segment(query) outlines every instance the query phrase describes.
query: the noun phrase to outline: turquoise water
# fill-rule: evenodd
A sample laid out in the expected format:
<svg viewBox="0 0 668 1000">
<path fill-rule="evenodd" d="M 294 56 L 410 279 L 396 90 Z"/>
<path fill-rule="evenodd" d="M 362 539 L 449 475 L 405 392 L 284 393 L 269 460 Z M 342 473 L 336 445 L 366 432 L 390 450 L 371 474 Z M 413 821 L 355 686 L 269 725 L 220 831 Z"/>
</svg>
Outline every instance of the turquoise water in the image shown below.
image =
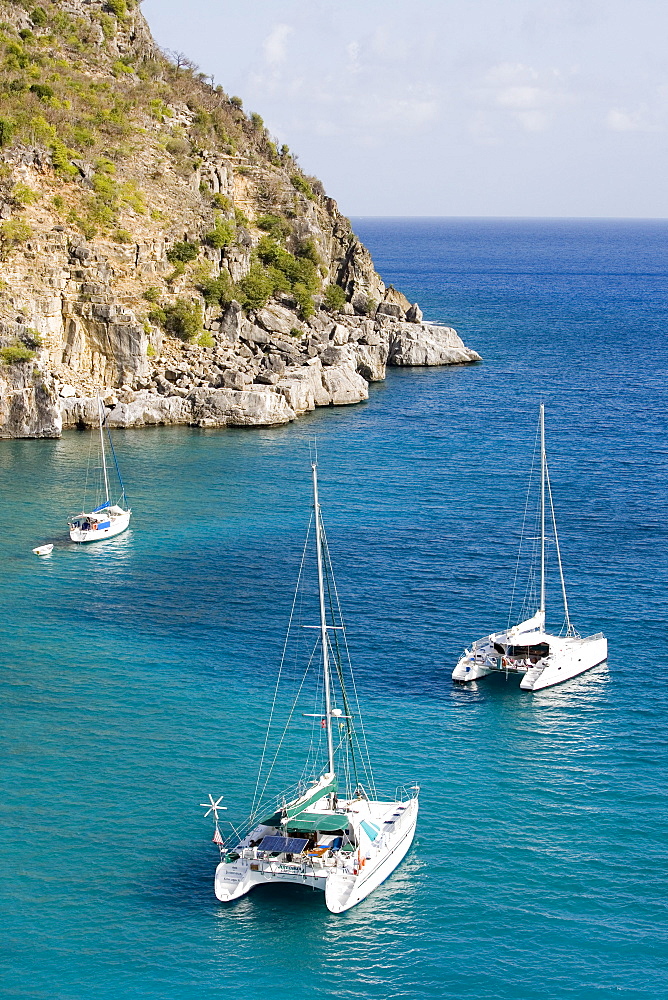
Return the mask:
<svg viewBox="0 0 668 1000">
<path fill-rule="evenodd" d="M 666 514 L 666 329 L 668 317 L 668 223 L 354 220 L 384 275 L 422 303 L 428 316 L 455 325 L 486 362 L 471 368 L 393 371 L 364 405 L 320 411 L 290 427 L 256 432 L 161 429 L 116 434 L 116 445 L 135 513 L 131 531 L 108 543 L 78 549 L 65 542 L 65 517 L 80 505 L 89 436 L 70 432 L 61 441 L 0 442 L 2 795 L 0 802 L 3 996 L 15 998 L 191 1000 L 246 997 L 510 1000 L 660 997 L 668 993 L 666 762 Z M 218 905 L 211 889 L 217 854 L 198 802 L 224 792 L 230 820 L 241 821 L 250 798 L 310 505 L 309 440 L 318 437 L 322 500 L 379 787 L 417 779 L 424 790 L 415 846 L 396 875 L 362 905 L 339 917 L 328 914 L 321 896 L 298 888 L 260 890 L 231 906 Z M 610 664 L 563 686 L 530 697 L 499 676 L 470 689 L 452 688 L 449 672 L 464 644 L 506 621 L 539 399 L 546 401 L 549 455 L 573 620 L 582 633 L 603 629 L 610 640 Z M 46 540 L 58 541 L 51 559 L 37 560 L 29 549 Z M 553 626 L 561 622 L 549 590 Z"/>
</svg>

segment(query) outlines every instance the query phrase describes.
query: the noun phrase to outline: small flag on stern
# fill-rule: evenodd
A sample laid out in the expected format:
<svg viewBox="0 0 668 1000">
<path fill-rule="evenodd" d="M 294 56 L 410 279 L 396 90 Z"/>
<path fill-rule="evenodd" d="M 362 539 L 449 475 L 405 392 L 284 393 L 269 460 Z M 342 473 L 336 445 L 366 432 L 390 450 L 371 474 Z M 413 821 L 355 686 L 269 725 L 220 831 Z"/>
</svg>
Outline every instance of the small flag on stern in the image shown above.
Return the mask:
<svg viewBox="0 0 668 1000">
<path fill-rule="evenodd" d="M 216 824 L 214 835 L 212 842 L 220 846 L 222 846 L 224 843 L 222 836 L 218 827 Z"/>
</svg>

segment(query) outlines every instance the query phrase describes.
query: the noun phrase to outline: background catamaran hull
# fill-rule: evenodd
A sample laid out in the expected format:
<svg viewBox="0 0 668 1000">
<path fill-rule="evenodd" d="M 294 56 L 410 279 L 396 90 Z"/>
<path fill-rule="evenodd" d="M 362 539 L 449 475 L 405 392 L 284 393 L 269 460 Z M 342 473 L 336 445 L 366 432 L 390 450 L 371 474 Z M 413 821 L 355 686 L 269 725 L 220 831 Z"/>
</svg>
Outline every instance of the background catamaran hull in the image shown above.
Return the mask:
<svg viewBox="0 0 668 1000">
<path fill-rule="evenodd" d="M 88 543 L 100 541 L 117 535 L 128 528 L 131 515 L 129 511 L 114 518 L 109 527 L 97 530 L 91 530 L 85 531 L 76 528 L 70 530 L 70 537 L 73 542 L 80 543 Z"/>
<path fill-rule="evenodd" d="M 530 670 L 526 672 L 520 684 L 521 690 L 530 690 L 534 692 L 560 684 L 594 668 L 607 660 L 607 639 L 601 638 L 580 640 L 568 654 L 561 655 L 556 662 L 547 666 L 541 670 Z"/>
<path fill-rule="evenodd" d="M 476 680 L 486 676 L 493 671 L 492 669 L 472 661 L 466 657 L 462 657 L 455 667 L 452 675 L 452 679 L 457 682 L 466 683 Z"/>
<path fill-rule="evenodd" d="M 258 871 L 251 868 L 256 862 L 241 858 L 229 863 L 221 862 L 216 869 L 214 884 L 216 897 L 222 902 L 231 902 L 247 894 L 258 885 L 289 883 L 299 884 L 325 892 L 325 901 L 330 912 L 337 913 L 344 912 L 363 900 L 391 875 L 406 855 L 414 838 L 418 812 L 418 800 L 413 798 L 406 811 L 406 817 L 391 844 L 390 849 L 379 858 L 365 861 L 364 865 L 357 869 L 357 874 L 347 873 L 337 869 L 322 869 L 316 874 L 308 865 L 294 866 L 291 871 L 285 870 L 289 865 L 279 862 L 259 866 Z"/>
<path fill-rule="evenodd" d="M 557 655 L 554 662 L 545 666 L 541 665 L 527 669 L 526 665 L 516 665 L 511 662 L 507 666 L 489 667 L 476 663 L 470 657 L 462 657 L 455 668 L 452 675 L 453 680 L 460 683 L 468 683 L 493 673 L 514 674 L 522 674 L 520 689 L 534 692 L 558 685 L 592 669 L 607 660 L 607 639 L 602 636 L 580 640 L 573 639 L 571 647 Z"/>
</svg>

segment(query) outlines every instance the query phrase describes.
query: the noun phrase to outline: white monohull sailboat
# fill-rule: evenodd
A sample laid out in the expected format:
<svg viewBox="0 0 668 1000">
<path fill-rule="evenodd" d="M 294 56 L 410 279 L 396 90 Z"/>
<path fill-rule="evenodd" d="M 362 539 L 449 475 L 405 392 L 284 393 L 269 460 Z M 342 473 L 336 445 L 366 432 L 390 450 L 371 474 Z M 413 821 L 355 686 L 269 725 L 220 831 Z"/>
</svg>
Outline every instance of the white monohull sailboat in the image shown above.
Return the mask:
<svg viewBox="0 0 668 1000">
<path fill-rule="evenodd" d="M 220 799 L 203 803 L 215 821 L 214 842 L 219 845 L 221 859 L 215 874 L 215 894 L 221 902 L 236 900 L 260 884 L 296 883 L 324 892 L 327 909 L 338 914 L 360 903 L 390 875 L 406 855 L 414 836 L 418 812 L 418 786 L 397 790 L 393 798 L 377 800 L 361 718 L 356 728 L 352 707 L 358 708 L 345 637 L 318 500 L 317 464 L 312 462 L 315 534 L 320 623 L 301 627 L 318 631 L 288 720 L 292 718 L 305 681 L 310 678 L 315 691 L 314 712 L 301 713 L 311 720 L 311 742 L 301 783 L 270 802 L 263 799 L 276 757 L 264 777 L 261 761 L 250 817 L 242 830 L 226 845 L 219 828 Z M 308 534 L 299 576 L 301 581 L 308 544 Z M 352 684 L 353 699 L 349 698 L 345 676 Z M 300 593 L 298 581 L 293 613 Z"/>
<path fill-rule="evenodd" d="M 602 632 L 582 638 L 572 624 L 570 618 L 545 448 L 545 428 L 544 407 L 541 403 L 539 422 L 540 446 L 540 482 L 539 533 L 534 540 L 540 541 L 540 580 L 538 609 L 527 619 L 504 631 L 496 632 L 474 642 L 471 649 L 466 649 L 452 673 L 453 681 L 467 683 L 495 672 L 522 674 L 520 689 L 536 692 L 571 679 L 604 662 L 607 658 L 607 640 Z M 548 502 L 551 516 L 552 537 L 559 573 L 564 612 L 564 625 L 559 636 L 546 632 L 546 516 Z"/>
<path fill-rule="evenodd" d="M 104 440 L 104 413 L 101 401 L 98 397 L 99 436 L 101 460 L 102 486 L 104 500 L 89 513 L 83 512 L 69 519 L 70 537 L 73 542 L 84 543 L 100 541 L 119 534 L 128 527 L 132 511 L 128 506 L 124 487 L 113 450 L 113 445 L 109 439 L 121 489 L 121 497 L 118 505 L 110 500 L 109 479 Z"/>
</svg>

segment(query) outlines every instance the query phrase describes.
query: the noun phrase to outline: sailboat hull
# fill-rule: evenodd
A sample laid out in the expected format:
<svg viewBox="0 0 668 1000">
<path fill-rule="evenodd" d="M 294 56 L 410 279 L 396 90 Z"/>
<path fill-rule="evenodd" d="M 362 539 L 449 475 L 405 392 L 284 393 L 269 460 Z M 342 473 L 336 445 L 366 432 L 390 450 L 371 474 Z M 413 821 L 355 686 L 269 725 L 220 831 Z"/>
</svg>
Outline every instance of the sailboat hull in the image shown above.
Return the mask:
<svg viewBox="0 0 668 1000">
<path fill-rule="evenodd" d="M 342 913 L 361 902 L 392 874 L 404 858 L 413 842 L 418 814 L 418 799 L 414 798 L 402 806 L 403 814 L 393 822 L 394 830 L 383 834 L 378 843 L 369 844 L 367 850 L 325 863 L 302 857 L 289 860 L 243 857 L 221 862 L 216 869 L 214 884 L 216 897 L 222 902 L 231 902 L 247 894 L 258 885 L 298 884 L 324 892 L 326 907 L 333 913 Z"/>
<path fill-rule="evenodd" d="M 93 528 L 86 530 L 80 527 L 71 527 L 70 532 L 70 538 L 73 542 L 82 544 L 102 541 L 119 534 L 127 529 L 129 525 L 131 516 L 131 511 L 125 511 L 117 515 L 111 517 L 109 523 L 103 527 Z"/>
<path fill-rule="evenodd" d="M 607 660 L 607 639 L 601 634 L 587 638 L 574 640 L 561 654 L 550 658 L 552 662 L 542 668 L 538 667 L 528 670 L 524 675 L 520 684 L 521 689 L 536 692 L 563 683 L 592 669 Z"/>
<path fill-rule="evenodd" d="M 361 902 L 388 878 L 389 878 L 407 854 L 414 839 L 418 812 L 418 802 L 415 798 L 410 804 L 403 829 L 398 831 L 396 843 L 388 845 L 388 852 L 380 855 L 374 860 L 367 858 L 364 865 L 359 871 L 352 884 L 345 884 L 339 876 L 331 876 L 325 887 L 325 903 L 332 914 L 344 912 Z"/>
</svg>

